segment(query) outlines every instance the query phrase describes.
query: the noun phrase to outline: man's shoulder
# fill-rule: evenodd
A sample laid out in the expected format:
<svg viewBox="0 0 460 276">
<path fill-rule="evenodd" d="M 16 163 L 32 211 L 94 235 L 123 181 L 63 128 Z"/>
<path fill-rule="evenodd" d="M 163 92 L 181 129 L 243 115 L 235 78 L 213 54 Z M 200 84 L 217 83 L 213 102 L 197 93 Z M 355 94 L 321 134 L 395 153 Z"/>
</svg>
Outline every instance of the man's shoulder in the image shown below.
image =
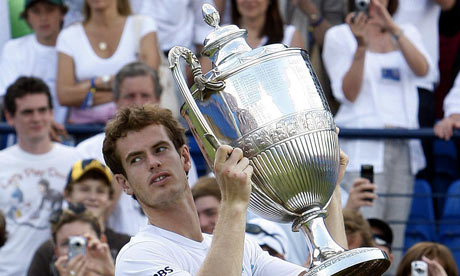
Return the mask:
<svg viewBox="0 0 460 276">
<path fill-rule="evenodd" d="M 9 52 L 18 51 L 18 48 L 22 48 L 26 47 L 34 42 L 34 34 L 30 34 L 18 38 L 12 39 L 6 42 L 4 46 L 4 52 Z"/>
<path fill-rule="evenodd" d="M 76 147 L 76 149 L 80 155 L 84 158 L 94 158 L 99 160 L 101 162 L 105 162 L 102 157 L 102 154 L 103 142 L 105 138 L 105 133 L 103 132 L 86 139 L 79 143 Z"/>
</svg>

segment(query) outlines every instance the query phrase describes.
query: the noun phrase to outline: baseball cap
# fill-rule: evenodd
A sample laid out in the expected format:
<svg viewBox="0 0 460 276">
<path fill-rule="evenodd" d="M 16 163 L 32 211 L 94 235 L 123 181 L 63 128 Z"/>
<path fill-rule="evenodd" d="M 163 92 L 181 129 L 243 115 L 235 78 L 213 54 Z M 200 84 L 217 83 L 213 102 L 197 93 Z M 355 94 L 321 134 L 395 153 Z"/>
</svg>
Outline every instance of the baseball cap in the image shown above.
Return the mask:
<svg viewBox="0 0 460 276">
<path fill-rule="evenodd" d="M 112 182 L 112 174 L 108 167 L 102 164 L 102 163 L 95 159 L 84 159 L 78 161 L 74 163 L 68 176 L 67 184 L 75 182 L 82 178 L 87 172 L 95 170 L 101 172 L 104 177 L 105 175 L 105 177 L 109 184 Z"/>
<path fill-rule="evenodd" d="M 384 221 L 380 219 L 376 218 L 369 218 L 368 221 L 371 227 L 372 228 L 376 228 L 378 229 L 382 232 L 378 234 L 373 234 L 373 238 L 377 245 L 385 246 L 391 249 L 391 247 L 393 240 L 393 233 L 391 227 Z"/>
<path fill-rule="evenodd" d="M 47 2 L 51 4 L 60 5 L 64 5 L 63 0 L 25 0 L 24 3 L 24 7 L 26 8 L 32 4 L 36 2 Z"/>
<path fill-rule="evenodd" d="M 288 240 L 287 236 L 283 229 L 276 223 L 262 218 L 252 218 L 246 225 L 246 233 L 249 237 L 257 242 L 261 246 L 267 246 L 276 251 L 277 253 L 285 255 L 287 254 L 287 250 Z"/>
</svg>

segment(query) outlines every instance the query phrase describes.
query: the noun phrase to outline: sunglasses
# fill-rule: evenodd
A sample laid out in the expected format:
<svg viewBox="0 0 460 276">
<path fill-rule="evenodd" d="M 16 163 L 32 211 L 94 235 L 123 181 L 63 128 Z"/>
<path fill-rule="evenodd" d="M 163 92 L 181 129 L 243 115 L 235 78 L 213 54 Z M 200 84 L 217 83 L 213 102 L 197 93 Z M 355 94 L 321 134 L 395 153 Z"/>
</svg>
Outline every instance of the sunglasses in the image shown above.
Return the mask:
<svg viewBox="0 0 460 276">
<path fill-rule="evenodd" d="M 276 252 L 284 254 L 284 252 L 286 252 L 283 244 L 279 238 L 276 237 L 281 235 L 276 233 L 272 234 L 267 232 L 258 225 L 249 223 L 246 224 L 245 232 L 251 234 L 257 235 L 262 233 L 273 238 L 275 240 L 280 244 L 282 251 L 283 252 Z"/>
<path fill-rule="evenodd" d="M 86 209 L 86 207 L 81 203 L 76 203 L 74 204 L 69 202 L 67 210 L 69 210 L 76 214 L 79 214 L 83 213 Z M 64 209 L 61 208 L 54 211 L 50 214 L 49 222 L 52 224 L 54 224 L 58 223 L 63 213 Z"/>
</svg>

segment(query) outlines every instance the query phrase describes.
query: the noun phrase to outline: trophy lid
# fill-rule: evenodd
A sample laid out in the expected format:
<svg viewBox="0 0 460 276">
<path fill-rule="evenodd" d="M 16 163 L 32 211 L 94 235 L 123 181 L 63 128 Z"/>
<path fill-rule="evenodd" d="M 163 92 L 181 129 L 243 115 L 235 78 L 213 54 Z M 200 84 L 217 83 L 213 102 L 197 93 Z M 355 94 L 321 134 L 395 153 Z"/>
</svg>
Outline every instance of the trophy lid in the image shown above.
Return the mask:
<svg viewBox="0 0 460 276">
<path fill-rule="evenodd" d="M 211 4 L 204 4 L 202 7 L 202 14 L 205 22 L 215 29 L 208 35 L 204 41 L 204 47 L 201 54 L 209 57 L 213 63 L 216 66 L 232 55 L 239 53 L 247 52 L 252 50 L 245 40 L 247 33 L 246 29 L 241 29 L 235 25 L 229 25 L 221 27 L 219 26 L 220 16 L 216 9 Z"/>
</svg>

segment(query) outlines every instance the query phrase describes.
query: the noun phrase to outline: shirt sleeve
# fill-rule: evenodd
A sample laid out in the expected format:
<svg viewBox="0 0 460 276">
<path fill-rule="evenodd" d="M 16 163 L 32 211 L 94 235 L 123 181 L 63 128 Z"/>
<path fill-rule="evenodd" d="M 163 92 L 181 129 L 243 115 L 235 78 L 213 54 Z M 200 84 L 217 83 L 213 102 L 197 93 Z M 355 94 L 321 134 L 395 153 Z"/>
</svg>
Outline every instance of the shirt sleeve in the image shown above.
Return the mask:
<svg viewBox="0 0 460 276">
<path fill-rule="evenodd" d="M 339 25 L 331 28 L 326 32 L 322 56 L 324 65 L 327 73 L 330 79 L 332 91 L 335 98 L 342 104 L 347 103 L 352 104 L 346 98 L 343 92 L 342 87 L 343 78 L 352 65 L 354 53 L 357 45 L 356 41 L 351 40 L 347 38 L 345 33 L 350 32 L 348 25 Z"/>
<path fill-rule="evenodd" d="M 63 53 L 73 58 L 74 58 L 74 56 L 72 44 L 77 40 L 82 38 L 77 36 L 77 34 L 75 31 L 76 25 L 72 25 L 67 28 L 61 31 L 58 36 L 56 44 L 56 48 L 57 52 Z"/>
<path fill-rule="evenodd" d="M 460 73 L 458 73 L 453 86 L 448 94 L 444 100 L 444 109 L 445 117 L 447 117 L 453 114 L 460 114 Z"/>
<path fill-rule="evenodd" d="M 141 244 L 137 244 L 135 248 L 127 248 L 127 250 L 122 249 L 118 256 L 116 261 L 115 274 L 117 276 L 150 276 L 154 275 L 171 276 L 191 276 L 191 274 L 179 267 L 176 262 L 167 253 L 163 253 L 168 249 L 158 250 L 158 248 L 153 247 L 148 243 Z"/>
<path fill-rule="evenodd" d="M 201 10 L 202 5 L 206 3 L 210 4 L 214 6 L 215 6 L 213 2 L 214 1 L 206 0 L 192 0 L 192 7 L 194 15 L 193 30 L 194 33 L 193 38 L 193 43 L 195 44 L 202 45 L 206 37 L 213 29 L 213 28 L 209 26 L 206 22 L 204 22 Z"/>
<path fill-rule="evenodd" d="M 11 43 L 7 42 L 4 47 L 0 59 L 0 96 L 4 96 L 8 87 L 15 81 L 19 74 L 18 66 L 21 64 L 20 60 L 17 60 L 17 55 L 18 51 L 15 49 Z"/>
<path fill-rule="evenodd" d="M 153 17 L 145 15 L 136 15 L 138 16 L 142 16 L 143 18 L 143 22 L 140 35 L 143 37 L 148 34 L 152 32 L 157 32 L 157 25 L 155 20 Z"/>
</svg>

